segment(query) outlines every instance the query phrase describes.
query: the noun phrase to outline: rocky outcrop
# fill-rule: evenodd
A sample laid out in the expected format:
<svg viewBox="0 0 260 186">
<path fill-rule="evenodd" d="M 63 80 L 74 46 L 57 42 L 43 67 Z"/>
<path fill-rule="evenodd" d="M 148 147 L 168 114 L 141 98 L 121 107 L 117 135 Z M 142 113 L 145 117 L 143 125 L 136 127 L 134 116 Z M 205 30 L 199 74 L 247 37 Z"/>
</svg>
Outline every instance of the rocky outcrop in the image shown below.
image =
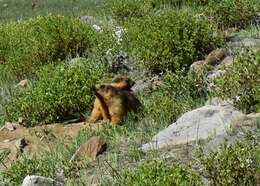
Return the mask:
<svg viewBox="0 0 260 186">
<path fill-rule="evenodd" d="M 153 137 L 151 142 L 143 145 L 141 149 L 144 151 L 149 151 L 149 150 L 178 145 L 185 144 L 199 140 L 204 140 L 213 137 L 213 138 L 218 136 L 225 135 L 227 130 L 231 127 L 232 123 L 244 117 L 245 115 L 235 109 L 232 104 L 226 101 L 214 101 L 213 104 L 206 105 L 202 107 L 186 113 L 181 116 L 177 121 L 165 129 L 161 131 Z"/>
<path fill-rule="evenodd" d="M 250 37 L 244 37 L 236 36 L 232 38 L 227 44 L 231 54 L 235 54 L 243 52 L 247 49 L 245 48 L 250 48 L 251 50 L 256 51 L 260 48 L 260 36 Z"/>
<path fill-rule="evenodd" d="M 221 76 L 225 74 L 226 70 L 226 67 L 232 64 L 233 62 L 233 57 L 230 55 L 228 53 L 225 49 L 221 48 L 218 48 L 209 53 L 205 60 L 202 60 L 194 62 L 190 67 L 190 73 L 194 73 L 200 76 L 204 76 L 203 77 L 208 86 L 208 90 L 211 91 L 214 86 L 214 79 Z"/>
</svg>

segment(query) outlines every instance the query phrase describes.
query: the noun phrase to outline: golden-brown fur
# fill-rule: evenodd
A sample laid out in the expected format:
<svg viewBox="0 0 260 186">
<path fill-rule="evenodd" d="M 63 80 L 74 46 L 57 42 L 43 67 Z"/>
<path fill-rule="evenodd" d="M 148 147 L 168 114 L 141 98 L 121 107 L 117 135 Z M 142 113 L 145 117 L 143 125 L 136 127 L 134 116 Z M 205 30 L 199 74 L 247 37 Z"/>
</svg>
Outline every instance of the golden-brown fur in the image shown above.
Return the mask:
<svg viewBox="0 0 260 186">
<path fill-rule="evenodd" d="M 134 81 L 130 78 L 126 77 L 127 76 L 118 75 L 112 82 L 112 83 L 99 84 L 95 86 L 97 88 L 103 85 L 108 85 L 112 86 L 121 90 L 128 90 L 130 91 L 132 86 L 134 85 Z"/>
<path fill-rule="evenodd" d="M 96 98 L 94 102 L 94 107 L 92 111 L 91 115 L 87 120 L 86 118 L 86 122 L 95 122 L 99 120 L 110 121 L 112 121 L 111 116 L 109 112 L 109 108 L 102 95 L 98 94 L 97 93 L 98 90 L 102 90 L 101 86 L 102 87 L 112 87 L 118 91 L 125 91 L 124 95 L 125 93 L 125 96 L 127 91 L 130 97 L 132 97 L 134 96 L 131 90 L 131 88 L 134 84 L 134 80 L 133 82 L 130 78 L 123 76 L 120 75 L 115 78 L 112 83 L 99 84 L 95 86 L 96 94 Z"/>
<path fill-rule="evenodd" d="M 206 64 L 211 65 L 216 65 L 216 64 L 224 59 L 226 55 L 226 50 L 222 48 L 217 48 L 219 49 L 216 49 L 209 53 L 209 54 L 205 60 L 206 62 Z"/>
<path fill-rule="evenodd" d="M 103 85 L 97 90 L 96 91 L 96 95 L 98 99 L 101 98 L 101 102 L 103 102 L 106 106 L 108 110 L 109 117 L 112 124 L 116 125 L 122 122 L 128 112 L 132 111 L 136 112 L 137 110 L 140 106 L 141 105 L 138 99 L 134 96 L 133 92 L 125 90 L 121 90 L 117 88 L 110 85 Z"/>
</svg>

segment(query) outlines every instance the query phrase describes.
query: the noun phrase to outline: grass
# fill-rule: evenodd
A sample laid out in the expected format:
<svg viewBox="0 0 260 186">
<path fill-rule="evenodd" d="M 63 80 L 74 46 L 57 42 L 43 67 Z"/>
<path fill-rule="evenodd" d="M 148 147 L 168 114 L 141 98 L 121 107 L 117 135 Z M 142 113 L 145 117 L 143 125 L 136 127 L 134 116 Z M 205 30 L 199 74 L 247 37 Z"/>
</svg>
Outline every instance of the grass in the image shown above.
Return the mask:
<svg viewBox="0 0 260 186">
<path fill-rule="evenodd" d="M 15 89 L 15 81 L 14 79 L 8 71 L 7 73 L 7 70 L 2 67 L 4 66 L 0 66 L 0 101 L 0 125 L 1 127 L 4 123 L 4 108 L 11 99 L 14 93 Z"/>
<path fill-rule="evenodd" d="M 71 16 L 96 15 L 103 15 L 101 10 L 103 5 L 103 0 L 35 0 L 31 1 L 25 0 L 0 0 L 0 21 L 16 20 L 21 19 L 25 19 L 39 15 L 56 14 Z M 35 3 L 35 7 L 32 6 L 32 3 Z"/>
<path fill-rule="evenodd" d="M 239 32 L 238 35 L 241 37 L 247 37 L 260 38 L 260 26 L 258 25 L 251 25 L 249 26 L 245 29 Z"/>
<path fill-rule="evenodd" d="M 157 128 L 162 129 L 167 123 L 162 120 L 160 123 L 155 123 L 148 120 L 143 120 L 141 119 L 137 122 L 134 116 L 128 119 L 123 126 L 115 128 L 108 125 L 100 131 L 92 131 L 88 129 L 81 131 L 77 138 L 67 144 L 57 141 L 56 144 L 59 144 L 56 151 L 45 153 L 39 157 L 30 159 L 26 157 L 23 159 L 14 163 L 11 168 L 1 173 L 4 178 L 14 185 L 21 183 L 24 177 L 28 174 L 36 174 L 55 178 L 61 168 L 64 172 L 65 176 L 68 180 L 67 182 L 76 185 L 80 182 L 88 183 L 87 177 L 82 176 L 80 180 L 76 179 L 82 174 L 91 173 L 97 175 L 99 179 L 106 181 L 108 179 L 114 174 L 123 174 L 122 166 L 124 165 L 127 169 L 134 167 L 145 159 L 154 159 L 154 153 L 144 155 L 139 149 L 139 145 L 145 141 L 149 140 L 151 136 L 157 132 Z M 73 154 L 79 146 L 82 143 L 91 137 L 97 135 L 104 137 L 108 144 L 108 149 L 104 154 L 100 156 L 98 161 L 94 162 L 85 161 L 68 163 Z"/>
</svg>

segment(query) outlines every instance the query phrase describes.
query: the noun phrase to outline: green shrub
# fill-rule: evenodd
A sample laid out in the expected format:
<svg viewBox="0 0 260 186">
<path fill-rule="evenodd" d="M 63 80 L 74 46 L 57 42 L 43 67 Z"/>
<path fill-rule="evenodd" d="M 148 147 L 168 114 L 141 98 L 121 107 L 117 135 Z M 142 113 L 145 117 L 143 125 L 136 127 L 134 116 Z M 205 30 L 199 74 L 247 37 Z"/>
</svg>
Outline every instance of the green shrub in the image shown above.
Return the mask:
<svg viewBox="0 0 260 186">
<path fill-rule="evenodd" d="M 172 122 L 181 114 L 186 112 L 192 109 L 203 101 L 206 94 L 206 84 L 200 82 L 198 77 L 197 77 L 192 74 L 186 75 L 182 72 L 178 72 L 174 73 L 168 73 L 164 76 L 163 81 L 163 85 L 159 88 L 150 94 L 148 100 L 144 100 L 145 112 L 146 116 L 151 118 L 155 120 L 164 118 L 167 123 Z"/>
<path fill-rule="evenodd" d="M 88 60 L 84 60 L 77 64 L 71 65 L 61 64 L 57 66 L 51 65 L 44 67 L 37 75 L 38 80 L 30 87 L 24 91 L 20 91 L 6 107 L 6 120 L 16 121 L 20 117 L 26 118 L 30 121 L 32 126 L 34 125 L 58 122 L 64 119 L 72 116 L 76 113 L 83 112 L 91 107 L 91 99 L 92 97 L 91 86 L 102 79 L 106 71 L 104 65 L 95 61 Z"/>
<path fill-rule="evenodd" d="M 166 7 L 181 8 L 185 6 L 193 6 L 191 7 L 198 6 L 204 6 L 208 4 L 210 0 L 195 0 L 197 1 L 191 0 L 150 0 L 153 5 L 153 7 Z"/>
<path fill-rule="evenodd" d="M 13 78 L 11 73 L 6 69 L 4 65 L 0 65 L 0 125 L 1 127 L 4 123 L 4 108 L 12 98 L 13 95 L 16 90 L 15 85 L 16 84 L 14 78 Z"/>
<path fill-rule="evenodd" d="M 195 60 L 200 59 L 210 51 L 216 47 L 221 46 L 223 42 L 222 38 L 219 34 L 215 26 L 211 24 L 205 19 L 196 17 L 185 11 L 174 12 L 176 11 L 171 11 L 155 16 L 146 17 L 144 20 L 137 20 L 128 25 L 128 29 L 124 38 L 124 45 L 131 54 L 139 58 L 141 64 L 153 72 L 164 71 L 169 70 L 174 71 L 183 67 L 189 67 Z"/>
<path fill-rule="evenodd" d="M 220 28 L 237 27 L 244 27 L 248 25 L 252 22 L 254 17 L 259 10 L 257 7 L 257 3 L 259 7 L 259 1 L 251 0 L 211 0 L 207 7 L 206 14 L 218 24 Z"/>
<path fill-rule="evenodd" d="M 144 0 L 109 0 L 106 2 L 106 6 L 108 10 L 114 18 L 121 22 L 131 18 L 139 18 L 143 17 L 148 14 L 152 11 L 152 7 L 150 1 Z"/>
<path fill-rule="evenodd" d="M 199 151 L 198 157 L 206 172 L 212 184 L 212 185 L 229 186 L 241 185 L 242 186 L 252 185 L 256 185 L 257 181 L 256 177 L 259 172 L 260 168 L 259 159 L 257 159 L 257 155 L 260 149 L 255 143 L 250 141 L 248 142 L 237 142 L 232 145 L 223 144 L 218 151 L 210 151 L 208 155 L 204 155 L 201 147 Z"/>
<path fill-rule="evenodd" d="M 168 186 L 176 185 L 181 186 L 198 185 L 202 185 L 201 178 L 193 172 L 187 168 L 184 168 L 184 167 L 180 165 L 176 165 L 170 166 L 165 163 L 166 162 L 160 161 L 149 161 L 144 163 L 135 170 L 131 171 L 129 171 L 126 175 L 126 179 L 124 180 L 123 181 L 122 185 L 133 186 L 151 186 L 151 185 L 155 186 L 159 186 L 163 185 Z"/>
<path fill-rule="evenodd" d="M 236 107 L 246 112 L 260 112 L 260 81 L 259 83 L 260 77 L 260 73 L 259 69 L 260 63 L 260 52 L 256 53 L 249 51 L 236 57 L 233 64 L 225 70 L 227 71 L 224 76 L 220 77 L 215 80 L 215 94 L 223 98 L 228 98 L 232 99 Z"/>
<path fill-rule="evenodd" d="M 202 6 L 207 5 L 209 0 L 199 0 L 195 1 L 191 0 L 109 0 L 107 1 L 106 2 L 106 9 L 108 9 L 109 13 L 117 20 L 121 22 L 134 18 L 142 18 L 150 14 L 152 15 L 155 12 L 160 9 L 169 8 L 180 8 L 186 5 L 195 6 Z"/>
<path fill-rule="evenodd" d="M 19 78 L 23 78 L 28 75 L 34 74 L 42 65 L 48 64 L 53 62 L 58 63 L 66 58 L 91 54 L 96 50 L 104 49 L 102 42 L 104 38 L 103 33 L 99 33 L 94 30 L 91 25 L 87 24 L 76 18 L 60 16 L 55 16 L 49 15 L 50 16 L 32 18 L 26 21 L 4 23 L 0 24 L 0 62 L 5 63 L 12 72 L 15 75 Z"/>
</svg>

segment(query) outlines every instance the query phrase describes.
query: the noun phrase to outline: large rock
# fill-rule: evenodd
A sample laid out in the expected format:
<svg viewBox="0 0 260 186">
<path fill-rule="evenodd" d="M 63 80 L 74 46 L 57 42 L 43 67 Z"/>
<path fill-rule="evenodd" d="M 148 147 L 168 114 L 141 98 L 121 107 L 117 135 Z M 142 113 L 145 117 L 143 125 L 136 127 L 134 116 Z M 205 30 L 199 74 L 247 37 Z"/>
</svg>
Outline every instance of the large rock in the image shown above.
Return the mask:
<svg viewBox="0 0 260 186">
<path fill-rule="evenodd" d="M 71 162 L 80 158 L 81 157 L 88 157 L 92 159 L 93 161 L 96 160 L 97 156 L 102 153 L 105 149 L 106 148 L 106 144 L 105 140 L 101 137 L 97 136 L 95 136 L 91 138 L 85 143 L 81 144 L 81 145 L 77 150 L 72 157 L 70 161 Z"/>
<path fill-rule="evenodd" d="M 50 178 L 39 176 L 31 175 L 33 176 L 26 176 L 24 180 L 23 181 L 22 186 L 64 186 L 64 184 L 60 182 L 58 182 Z"/>
<path fill-rule="evenodd" d="M 214 105 L 206 105 L 202 107 L 186 113 L 181 116 L 178 120 L 167 128 L 161 131 L 152 138 L 152 141 L 142 146 L 142 150 L 145 151 L 162 148 L 165 147 L 178 145 L 185 144 L 199 140 L 221 135 L 226 134 L 226 129 L 230 128 L 231 124 L 240 118 L 244 117 L 244 114 L 236 110 L 233 105 L 227 102 L 218 102 L 221 104 L 217 104 L 214 101 Z"/>
<path fill-rule="evenodd" d="M 238 36 L 236 37 L 235 37 L 229 42 L 227 44 L 231 54 L 235 54 L 240 53 L 246 51 L 246 48 L 250 48 L 251 50 L 256 51 L 260 48 L 260 40 L 259 36 L 251 37 L 246 37 Z"/>
</svg>

